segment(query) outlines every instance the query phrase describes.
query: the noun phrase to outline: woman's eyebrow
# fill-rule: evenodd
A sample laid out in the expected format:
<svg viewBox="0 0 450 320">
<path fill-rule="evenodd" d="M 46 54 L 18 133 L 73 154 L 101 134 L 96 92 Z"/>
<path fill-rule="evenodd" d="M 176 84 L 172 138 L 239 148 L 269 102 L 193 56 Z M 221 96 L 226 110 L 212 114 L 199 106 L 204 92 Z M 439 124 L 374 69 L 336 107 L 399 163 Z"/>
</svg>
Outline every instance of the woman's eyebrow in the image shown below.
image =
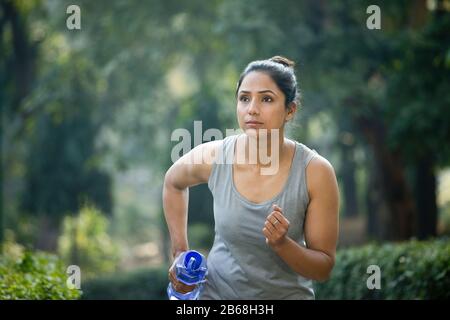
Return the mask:
<svg viewBox="0 0 450 320">
<path fill-rule="evenodd" d="M 268 89 L 264 90 L 258 91 L 258 93 L 265 93 L 269 92 L 275 95 L 276 97 L 277 95 L 277 94 L 271 90 Z M 240 90 L 240 93 L 251 93 L 250 91 L 244 90 Z"/>
</svg>

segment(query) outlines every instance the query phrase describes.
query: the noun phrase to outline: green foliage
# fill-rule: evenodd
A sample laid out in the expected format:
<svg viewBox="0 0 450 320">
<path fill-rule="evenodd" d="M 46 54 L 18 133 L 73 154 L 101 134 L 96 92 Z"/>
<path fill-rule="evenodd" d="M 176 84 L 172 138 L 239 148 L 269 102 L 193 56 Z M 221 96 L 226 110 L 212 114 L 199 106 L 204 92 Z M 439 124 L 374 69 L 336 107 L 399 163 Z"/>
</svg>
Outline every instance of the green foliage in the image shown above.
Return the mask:
<svg viewBox="0 0 450 320">
<path fill-rule="evenodd" d="M 26 299 L 41 300 L 79 299 L 81 295 L 81 291 L 76 289 L 69 289 L 66 284 L 68 276 L 65 272 L 65 267 L 61 260 L 56 256 L 41 252 L 24 251 L 20 245 L 13 243 L 5 244 L 5 254 L 0 257 L 0 300 Z"/>
<path fill-rule="evenodd" d="M 305 132 L 295 131 L 292 135 L 333 158 L 336 153 L 329 148 L 346 132 L 353 133 L 361 150 L 370 150 L 370 143 L 361 144 L 361 132 L 356 132 L 355 119 L 362 115 L 370 122 L 383 124 L 384 143 L 397 147 L 409 165 L 415 165 L 420 155 L 437 155 L 437 165 L 447 165 L 450 158 L 448 121 L 450 114 L 447 110 L 450 100 L 448 79 L 449 57 L 448 40 L 449 12 L 438 19 L 424 19 L 424 25 L 416 24 L 416 11 L 423 7 L 424 15 L 433 16 L 423 2 L 412 4 L 406 0 L 382 3 L 382 30 L 367 30 L 366 25 L 368 0 L 323 3 L 319 1 L 284 0 L 279 2 L 260 0 L 255 3 L 236 0 L 122 2 L 78 1 L 82 12 L 82 32 L 65 29 L 66 9 L 71 1 L 3 1 L 0 10 L 0 61 L 0 105 L 3 117 L 4 183 L 6 207 L 18 208 L 2 215 L 6 223 L 18 234 L 17 225 L 10 217 L 24 213 L 45 214 L 58 223 L 67 212 L 77 212 L 85 199 L 92 201 L 107 215 L 112 212 L 111 179 L 104 169 L 115 172 L 141 164 L 152 169 L 155 177 L 161 177 L 170 164 L 170 132 L 177 127 L 190 128 L 194 120 L 202 120 L 205 128 L 236 128 L 234 89 L 240 72 L 249 61 L 282 54 L 296 61 L 300 87 L 304 95 L 304 107 L 298 118 Z M 189 222 L 212 223 L 211 200 L 204 185 L 194 188 L 190 194 Z M 148 212 L 159 214 L 158 209 L 137 207 L 133 215 L 120 214 L 120 237 L 142 240 L 148 231 L 134 229 Z M 315 135 L 313 128 L 323 114 L 331 121 Z M 160 179 L 154 179 L 152 197 L 160 199 Z M 367 199 L 365 192 L 378 192 L 362 186 L 358 183 L 361 199 Z M 371 179 L 369 161 L 360 160 L 361 167 Z M 76 258 L 78 250 L 67 249 Z M 15 9 L 13 14 L 6 14 L 6 8 Z M 140 187 L 147 200 L 149 191 Z M 338 176 L 344 170 L 336 166 Z"/>
<path fill-rule="evenodd" d="M 189 244 L 191 248 L 195 250 L 199 250 L 203 249 L 208 250 L 212 246 L 214 239 L 214 232 L 213 228 L 209 225 L 204 223 L 195 223 L 188 226 L 188 234 Z"/>
<path fill-rule="evenodd" d="M 412 241 L 404 243 L 379 245 L 371 244 L 359 248 L 343 249 L 338 251 L 335 266 L 329 281 L 316 284 L 316 299 L 450 299 L 450 241 L 446 239 L 427 241 L 427 242 Z M 370 275 L 367 271 L 369 265 L 378 265 L 381 272 L 381 289 L 368 290 L 366 282 Z"/>
<path fill-rule="evenodd" d="M 95 274 L 115 271 L 118 260 L 118 249 L 112 241 L 107 232 L 108 226 L 108 221 L 99 210 L 92 206 L 84 206 L 76 217 L 65 217 L 63 224 L 63 232 L 58 241 L 58 250 L 61 257 L 69 264 L 79 265 L 83 276 L 88 278 Z"/>
<path fill-rule="evenodd" d="M 450 241 L 445 239 L 426 242 L 412 241 L 406 243 L 378 245 L 373 244 L 358 248 L 342 249 L 338 251 L 336 263 L 330 281 L 315 284 L 316 299 L 448 299 L 450 290 Z M 83 299 L 153 299 L 157 300 L 166 299 L 167 275 L 167 267 L 142 270 L 128 273 L 120 273 L 91 280 L 83 284 Z M 367 290 L 366 282 L 369 276 L 366 269 L 370 265 L 378 265 L 381 270 L 381 290 Z"/>
<path fill-rule="evenodd" d="M 437 160 L 438 164 L 445 165 L 449 164 L 450 150 L 450 145 L 444 142 L 450 140 L 450 131 L 448 127 L 450 120 L 450 115 L 448 111 L 450 103 L 450 95 L 448 89 L 450 85 L 450 65 L 448 61 L 450 50 L 450 35 L 448 31 L 450 27 L 450 14 L 448 13 L 433 16 L 423 30 L 415 33 L 408 33 L 395 47 L 397 53 L 395 58 L 390 63 L 390 72 L 388 76 L 388 88 L 389 104 L 388 113 L 390 128 L 390 144 L 402 148 L 406 160 L 413 163 L 419 158 L 431 157 Z"/>
<path fill-rule="evenodd" d="M 440 218 L 440 232 L 443 234 L 450 234 L 450 202 L 445 204 L 441 207 L 439 216 Z"/>
<path fill-rule="evenodd" d="M 58 76 L 52 76 L 42 89 L 44 95 L 50 95 L 49 100 L 45 105 L 44 112 L 35 118 L 32 124 L 33 132 L 30 137 L 28 158 L 26 160 L 25 186 L 21 204 L 21 208 L 26 212 L 36 215 L 44 213 L 50 215 L 58 222 L 66 212 L 77 211 L 86 200 L 93 202 L 106 213 L 111 213 L 112 209 L 111 188 L 111 178 L 100 168 L 101 160 L 100 153 L 95 144 L 96 137 L 100 129 L 99 112 L 99 97 L 101 93 L 95 68 L 82 57 L 74 53 L 69 55 L 70 63 L 55 63 L 49 72 L 55 72 Z M 71 90 L 60 89 L 63 87 L 73 88 Z"/>
<path fill-rule="evenodd" d="M 116 274 L 91 280 L 82 285 L 83 295 L 82 299 L 87 300 L 92 300 L 115 299 L 120 300 L 124 299 L 143 300 L 162 300 L 167 299 L 166 290 L 168 283 L 167 268 L 161 268 L 138 270 L 133 272 Z"/>
</svg>

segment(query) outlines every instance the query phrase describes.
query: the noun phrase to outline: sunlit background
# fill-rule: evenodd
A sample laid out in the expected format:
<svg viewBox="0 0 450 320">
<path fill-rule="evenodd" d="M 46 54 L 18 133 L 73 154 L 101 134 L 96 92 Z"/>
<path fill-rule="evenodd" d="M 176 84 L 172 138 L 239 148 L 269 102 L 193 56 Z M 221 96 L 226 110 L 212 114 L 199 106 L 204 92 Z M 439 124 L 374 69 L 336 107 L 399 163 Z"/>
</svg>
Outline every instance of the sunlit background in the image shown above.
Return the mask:
<svg viewBox="0 0 450 320">
<path fill-rule="evenodd" d="M 202 121 L 202 130 L 237 128 L 234 92 L 239 75 L 250 61 L 282 55 L 294 60 L 303 102 L 294 122 L 289 124 L 287 136 L 315 149 L 334 165 L 341 190 L 340 231 L 337 262 L 330 282 L 317 285 L 317 299 L 404 299 L 449 298 L 450 286 L 450 133 L 450 1 L 340 1 L 298 0 L 268 1 L 215 0 L 115 1 L 0 0 L 0 93 L 2 150 L 0 232 L 3 253 L 0 259 L 0 299 L 165 299 L 170 242 L 163 214 L 161 194 L 164 174 L 171 164 L 171 150 L 180 141 L 171 141 L 171 132 L 184 127 L 193 133 L 194 121 Z M 188 234 L 191 248 L 207 253 L 213 242 L 214 226 L 211 194 L 205 184 L 190 189 Z M 370 290 L 366 287 L 367 267 L 373 264 L 381 267 L 382 289 Z M 66 267 L 77 264 L 81 270 L 81 291 L 66 288 Z M 380 7 L 381 29 L 368 29 L 366 8 L 374 3 Z M 80 29 L 68 29 L 68 5 L 80 7 Z"/>
</svg>

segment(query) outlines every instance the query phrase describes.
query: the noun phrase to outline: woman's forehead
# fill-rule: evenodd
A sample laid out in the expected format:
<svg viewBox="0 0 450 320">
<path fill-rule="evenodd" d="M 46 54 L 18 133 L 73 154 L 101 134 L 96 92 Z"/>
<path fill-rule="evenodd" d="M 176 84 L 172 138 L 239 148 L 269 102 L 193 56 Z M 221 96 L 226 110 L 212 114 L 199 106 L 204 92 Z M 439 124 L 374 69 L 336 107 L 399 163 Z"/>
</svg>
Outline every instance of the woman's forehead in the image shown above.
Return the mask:
<svg viewBox="0 0 450 320">
<path fill-rule="evenodd" d="M 251 72 L 245 76 L 240 87 L 239 91 L 248 91 L 253 92 L 251 91 L 271 90 L 276 92 L 280 92 L 276 84 L 269 75 L 262 72 L 258 72 L 254 71 L 256 72 Z"/>
</svg>

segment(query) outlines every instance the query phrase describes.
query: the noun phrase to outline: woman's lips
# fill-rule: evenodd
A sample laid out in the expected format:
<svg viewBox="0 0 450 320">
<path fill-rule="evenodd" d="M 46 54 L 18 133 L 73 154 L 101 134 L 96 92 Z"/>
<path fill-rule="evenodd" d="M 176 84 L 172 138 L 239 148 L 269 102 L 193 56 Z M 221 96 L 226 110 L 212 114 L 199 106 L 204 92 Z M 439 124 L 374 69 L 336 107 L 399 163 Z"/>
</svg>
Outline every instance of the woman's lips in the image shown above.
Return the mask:
<svg viewBox="0 0 450 320">
<path fill-rule="evenodd" d="M 257 121 L 247 121 L 246 124 L 263 124 L 261 122 Z"/>
<path fill-rule="evenodd" d="M 262 124 L 261 122 L 253 121 L 249 121 L 245 123 L 247 124 L 246 125 L 249 127 L 253 128 L 261 126 Z"/>
</svg>

